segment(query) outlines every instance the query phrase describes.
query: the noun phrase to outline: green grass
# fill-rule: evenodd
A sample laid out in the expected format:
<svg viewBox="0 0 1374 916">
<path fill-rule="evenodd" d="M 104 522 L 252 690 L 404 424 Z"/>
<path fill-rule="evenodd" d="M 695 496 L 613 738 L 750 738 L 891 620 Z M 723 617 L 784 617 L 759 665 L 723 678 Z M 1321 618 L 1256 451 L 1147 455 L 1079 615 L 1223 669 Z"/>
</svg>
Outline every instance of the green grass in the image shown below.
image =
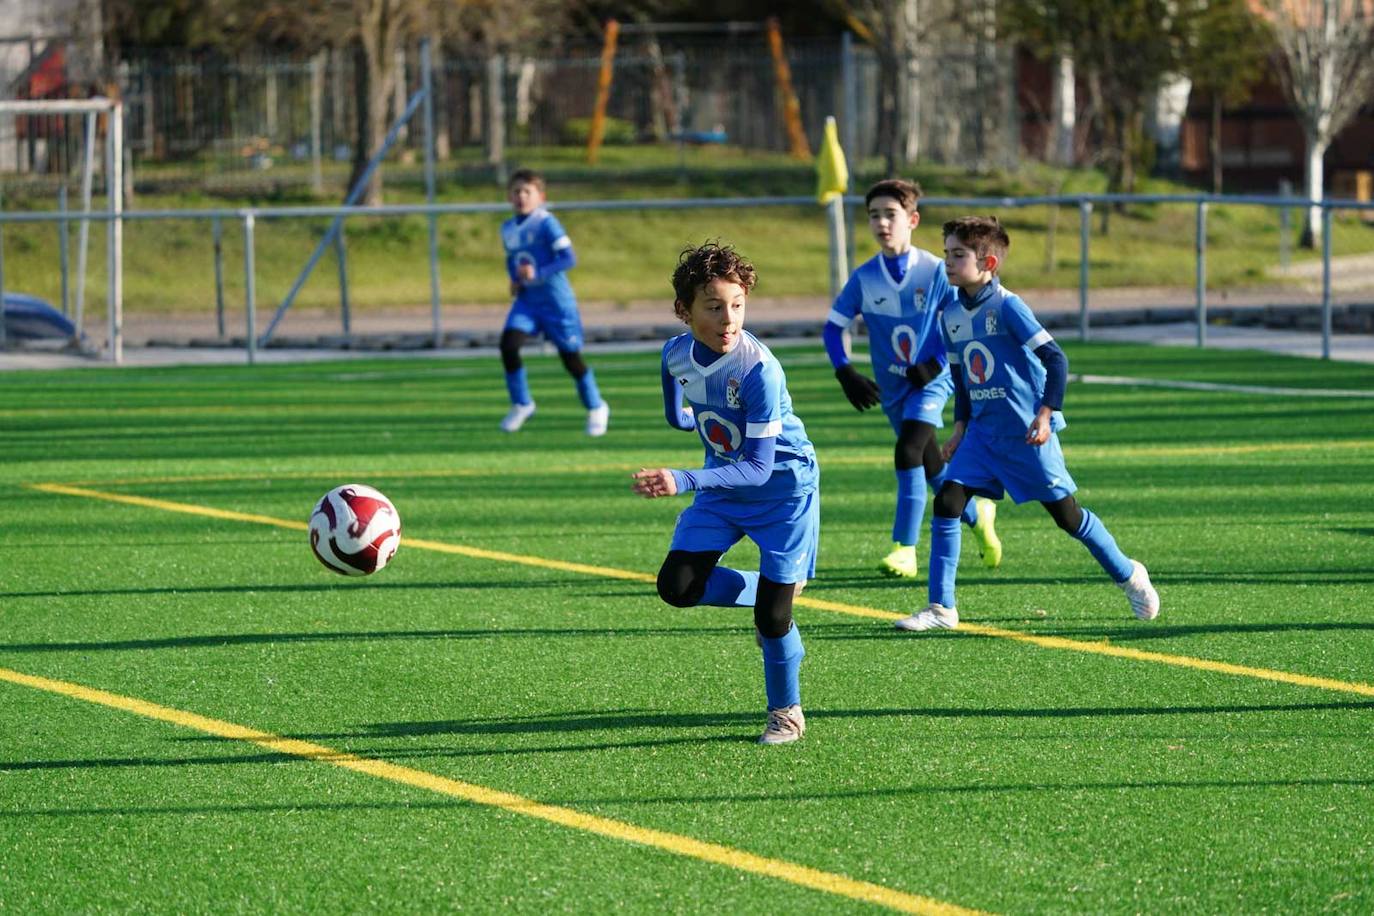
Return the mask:
<svg viewBox="0 0 1374 916">
<path fill-rule="evenodd" d="M 828 244 L 823 211 L 817 206 L 637 212 L 565 211 L 560 215 L 577 249 L 580 264 L 571 278 L 582 300 L 623 302 L 664 299 L 669 268 L 683 246 L 718 237 L 734 242 L 757 263 L 764 281 L 757 295 L 775 297 L 828 295 Z M 815 188 L 814 168 L 782 157 L 715 148 L 689 150 L 685 171 L 679 168 L 676 147 L 606 147 L 599 167 L 588 167 L 577 148 L 542 148 L 512 151 L 511 163 L 536 165 L 549 173 L 551 201 L 812 195 Z M 203 221 L 129 222 L 124 229 L 126 313 L 211 312 L 214 307 L 213 249 L 209 224 Z M 1094 218 L 1090 265 L 1093 287 L 1193 285 L 1194 207 L 1184 204 L 1141 205 L 1112 216 L 1106 236 Z M 429 303 L 428 232 L 424 218 L 349 220 L 347 230 L 351 301 L 361 311 Z M 1080 279 L 1077 208 L 1062 208 L 1055 220 L 1047 207 L 1002 210 L 1014 243 L 1003 277 L 1017 288 L 1076 287 Z M 504 215 L 445 216 L 439 221 L 441 294 L 446 303 L 504 302 L 508 295 L 497 229 Z M 1266 207 L 1212 206 L 1208 234 L 1208 283 L 1214 290 L 1278 281 L 1268 273 L 1279 262 L 1279 215 Z M 913 170 L 930 196 L 1023 196 L 1103 192 L 1101 174 L 1030 168 L 1011 174 L 972 175 L 941 166 Z M 258 220 L 255 254 L 258 302 L 272 306 L 283 299 L 328 225 L 328 220 Z M 5 286 L 57 301 L 61 294 L 54 226 L 5 226 Z M 268 184 L 256 192 L 140 193 L 135 205 L 142 210 L 312 204 L 310 197 Z M 501 201 L 503 191 L 488 176 L 461 161 L 448 167 L 438 198 L 446 202 Z M 232 308 L 243 303 L 242 228 L 231 220 L 224 228 L 224 292 Z M 332 307 L 339 301 L 333 254 L 327 255 L 296 300 L 301 306 Z M 1332 250 L 1338 255 L 1374 252 L 1374 228 L 1343 214 L 1336 220 Z M 104 313 L 104 227 L 94 225 L 87 301 L 93 322 Z M 387 202 L 404 203 L 424 200 L 414 167 L 389 166 Z M 924 209 L 916 244 L 938 250 L 938 226 L 962 211 L 934 206 Z M 867 257 L 876 250 L 863 219 L 853 225 L 858 256 Z M 1140 193 L 1194 193 L 1196 189 L 1160 180 L 1147 180 Z M 15 210 L 52 207 L 48 198 L 7 196 L 6 207 Z M 876 163 L 862 163 L 852 185 L 859 194 L 878 173 Z M 1294 261 L 1319 257 L 1319 252 L 1295 251 Z M 1289 227 L 1295 239 L 1299 229 L 1296 217 Z"/>
<path fill-rule="evenodd" d="M 648 583 L 537 564 L 568 562 L 651 575 L 662 558 L 681 500 L 642 501 L 629 493 L 628 473 L 640 465 L 698 466 L 701 448 L 662 424 L 656 353 L 592 357 L 614 418 L 604 441 L 581 435 L 583 414 L 556 359 L 529 360 L 539 413 L 516 438 L 495 431 L 506 400 L 495 359 L 352 361 L 311 365 L 12 373 L 5 377 L 0 475 L 7 489 L 0 668 L 87 686 L 551 804 L 968 907 L 1001 912 L 1368 912 L 1374 905 L 1368 872 L 1374 848 L 1374 702 L 1367 688 L 1305 686 L 1163 662 L 1197 659 L 1368 685 L 1373 578 L 1374 422 L 1367 399 L 1323 397 L 1323 388 L 1374 390 L 1374 368 L 1246 353 L 1067 344 L 1075 372 L 1312 388 L 1310 397 L 1071 384 L 1063 443 L 1082 498 L 1151 569 L 1164 601 L 1159 621 L 1139 625 L 1094 562 L 1035 506 L 1002 507 L 1003 567 L 989 572 L 966 550 L 958 602 L 967 623 L 1074 641 L 1065 650 L 974 634 L 899 636 L 885 620 L 799 606 L 808 735 L 798 746 L 758 748 L 763 689 L 748 611 L 666 608 Z M 546 822 L 0 679 L 0 908 L 18 911 L 519 911 L 848 912 L 872 908 L 850 898 Z M 925 587 L 880 579 L 893 499 L 890 432 L 880 418 L 849 409 L 816 347 L 778 349 L 823 468 L 823 534 L 818 576 L 803 598 L 897 613 L 922 605 Z M 401 508 L 407 539 L 391 567 L 365 580 L 338 578 L 313 560 L 302 530 L 167 510 L 168 502 L 303 522 L 321 492 L 352 479 L 381 487 Z M 161 502 L 135 505 L 34 490 L 46 481 Z M 531 557 L 524 563 L 426 550 L 418 540 Z M 1105 646 L 1164 654 L 1153 661 L 1074 651 Z M 730 559 L 747 568 L 757 556 L 746 543 Z"/>
</svg>

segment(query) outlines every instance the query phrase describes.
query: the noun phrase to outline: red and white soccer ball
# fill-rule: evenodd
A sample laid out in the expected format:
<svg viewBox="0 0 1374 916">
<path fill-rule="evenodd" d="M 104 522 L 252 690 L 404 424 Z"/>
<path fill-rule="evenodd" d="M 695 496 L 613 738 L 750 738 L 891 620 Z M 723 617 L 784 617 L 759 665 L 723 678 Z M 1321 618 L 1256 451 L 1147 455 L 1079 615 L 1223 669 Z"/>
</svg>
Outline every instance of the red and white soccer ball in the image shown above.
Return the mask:
<svg viewBox="0 0 1374 916">
<path fill-rule="evenodd" d="M 309 522 L 310 543 L 315 556 L 330 570 L 344 575 L 355 576 L 369 575 L 385 567 L 395 554 L 400 542 L 401 522 L 394 504 L 378 490 L 362 484 L 347 484 L 332 489 L 321 498 L 315 507 Z"/>
</svg>

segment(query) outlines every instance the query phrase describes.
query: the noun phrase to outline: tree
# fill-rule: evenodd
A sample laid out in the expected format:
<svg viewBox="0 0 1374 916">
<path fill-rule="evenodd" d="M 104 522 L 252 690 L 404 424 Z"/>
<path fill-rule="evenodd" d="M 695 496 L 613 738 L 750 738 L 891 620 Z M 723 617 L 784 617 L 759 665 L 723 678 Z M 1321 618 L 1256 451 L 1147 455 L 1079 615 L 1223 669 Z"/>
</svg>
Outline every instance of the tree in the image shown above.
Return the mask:
<svg viewBox="0 0 1374 916">
<path fill-rule="evenodd" d="M 1251 88 L 1263 77 L 1273 39 L 1263 24 L 1252 12 L 1248 0 L 1194 0 L 1185 20 L 1187 36 L 1185 41 L 1183 69 L 1192 82 L 1192 91 L 1205 97 L 1209 105 L 1209 156 L 1213 194 L 1221 194 L 1223 187 L 1223 166 L 1221 124 L 1223 107 L 1242 103 L 1247 99 Z"/>
<path fill-rule="evenodd" d="M 1164 77 L 1180 69 L 1181 51 L 1179 5 L 1171 0 L 1009 0 L 1005 8 L 1007 26 L 1038 56 L 1049 61 L 1067 49 L 1087 87 L 1101 137 L 1099 160 L 1106 170 L 1109 193 L 1132 193 L 1135 188 L 1137 163 L 1144 151 L 1144 116 Z"/>
<path fill-rule="evenodd" d="M 1324 198 L 1324 156 L 1331 143 L 1374 93 L 1374 1 L 1360 0 L 1259 0 L 1262 14 L 1273 30 L 1283 65 L 1278 68 L 1280 80 L 1300 122 L 1306 142 L 1305 195 L 1316 202 Z M 1320 207 L 1309 207 L 1301 244 L 1314 248 L 1322 232 Z"/>
<path fill-rule="evenodd" d="M 832 0 L 835 11 L 858 36 L 872 47 L 879 62 L 878 148 L 884 159 L 885 174 L 895 174 L 900 166 L 915 160 L 919 151 L 920 59 L 917 46 L 921 28 L 919 0 Z"/>
</svg>

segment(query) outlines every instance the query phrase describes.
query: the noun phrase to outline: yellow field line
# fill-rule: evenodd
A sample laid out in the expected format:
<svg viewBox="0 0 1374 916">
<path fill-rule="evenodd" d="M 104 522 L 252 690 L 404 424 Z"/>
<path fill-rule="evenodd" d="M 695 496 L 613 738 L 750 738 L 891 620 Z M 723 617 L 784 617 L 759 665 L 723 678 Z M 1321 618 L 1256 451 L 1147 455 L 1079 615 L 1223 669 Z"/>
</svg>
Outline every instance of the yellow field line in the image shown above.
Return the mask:
<svg viewBox="0 0 1374 916">
<path fill-rule="evenodd" d="M 1299 674 L 1280 670 L 1238 665 L 1205 659 L 1121 647 L 1102 642 L 1091 642 L 1060 637 L 1042 636 L 961 621 L 959 633 L 1007 639 L 1047 648 L 1164 664 L 1179 667 L 1374 697 L 1374 685 Z M 616 568 L 590 565 L 418 539 L 407 539 L 406 544 L 417 548 L 495 561 L 631 581 L 654 582 L 655 576 Z M 305 523 L 175 502 L 87 489 L 52 483 L 26 485 L 41 491 L 109 501 L 223 519 L 254 522 L 305 531 Z M 867 618 L 893 620 L 905 615 L 896 612 L 799 596 L 795 601 L 798 606 Z"/>
<path fill-rule="evenodd" d="M 786 861 L 761 856 L 727 846 L 539 802 L 521 796 L 350 753 L 82 685 L 0 668 L 0 680 L 124 711 L 231 740 L 242 741 L 279 753 L 316 761 L 378 778 L 617 840 L 652 847 L 686 857 L 905 912 L 923 914 L 970 914 L 978 911 Z"/>
</svg>

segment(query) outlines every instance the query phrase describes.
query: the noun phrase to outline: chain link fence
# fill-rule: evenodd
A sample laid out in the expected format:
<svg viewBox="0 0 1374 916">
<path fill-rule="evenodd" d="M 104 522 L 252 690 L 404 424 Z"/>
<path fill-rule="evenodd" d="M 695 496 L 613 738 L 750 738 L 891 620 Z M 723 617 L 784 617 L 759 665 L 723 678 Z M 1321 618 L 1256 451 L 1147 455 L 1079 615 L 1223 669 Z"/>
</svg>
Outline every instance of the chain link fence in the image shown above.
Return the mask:
<svg viewBox="0 0 1374 916">
<path fill-rule="evenodd" d="M 358 117 L 358 66 L 351 51 L 328 51 L 307 59 L 254 56 L 227 58 L 131 54 L 116 69 L 118 91 L 125 104 L 128 169 L 136 188 L 192 188 L 230 191 L 267 185 L 275 189 L 338 193 L 349 176 Z M 777 75 L 762 33 L 745 32 L 703 41 L 626 38 L 616 57 L 607 113 L 606 144 L 686 145 L 723 144 L 750 151 L 786 153 L 789 147 Z M 435 53 L 436 153 L 441 169 L 498 168 L 532 148 L 585 147 L 597 89 L 599 48 L 556 59 L 510 55 L 483 59 L 441 49 Z M 1014 166 L 1019 149 L 1014 68 L 1009 50 L 982 56 L 933 50 L 921 60 L 922 84 L 918 123 L 920 160 L 935 163 L 969 161 Z M 870 50 L 847 40 L 793 41 L 785 51 L 805 133 L 815 150 L 827 115 L 839 117 L 851 159 L 878 155 L 878 62 Z M 62 184 L 80 167 L 81 127 L 56 115 L 0 120 L 0 174 L 8 184 Z M 0 63 L 0 98 L 34 97 L 33 63 L 12 55 Z M 388 116 L 393 117 L 421 81 L 418 52 L 409 48 L 396 61 L 400 74 Z M 387 181 L 407 180 L 406 165 L 423 159 L 421 131 L 414 125 L 393 153 Z M 65 86 L 44 85 L 48 97 L 82 97 L 108 88 L 70 80 Z"/>
</svg>

